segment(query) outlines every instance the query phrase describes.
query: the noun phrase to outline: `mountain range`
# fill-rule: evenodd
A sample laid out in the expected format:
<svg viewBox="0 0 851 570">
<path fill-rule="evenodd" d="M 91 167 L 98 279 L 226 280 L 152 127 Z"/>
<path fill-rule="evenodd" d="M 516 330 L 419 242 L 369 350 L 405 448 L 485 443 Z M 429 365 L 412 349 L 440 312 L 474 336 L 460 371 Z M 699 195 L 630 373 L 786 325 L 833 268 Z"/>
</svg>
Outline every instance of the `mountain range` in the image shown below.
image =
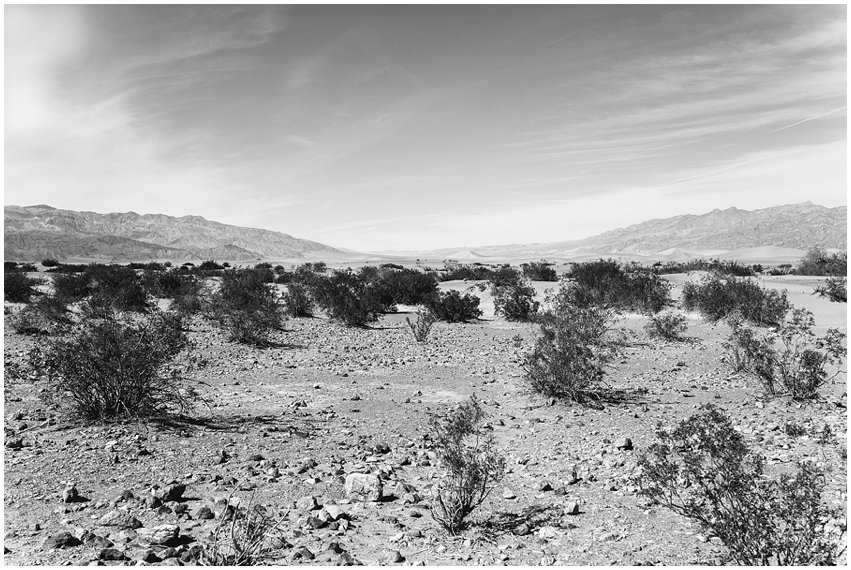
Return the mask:
<svg viewBox="0 0 851 570">
<path fill-rule="evenodd" d="M 827 207 L 806 202 L 748 211 L 736 208 L 717 209 L 702 215 L 685 215 L 647 221 L 580 240 L 556 242 L 368 254 L 337 248 L 274 231 L 228 225 L 196 216 L 175 217 L 157 214 L 75 212 L 42 205 L 4 207 L 4 256 L 5 260 L 34 261 L 43 259 L 136 261 L 158 259 L 189 260 L 211 259 L 237 261 L 280 260 L 322 260 L 343 262 L 407 258 L 476 260 L 480 261 L 550 259 L 583 259 L 601 257 L 617 257 L 631 259 L 680 260 L 699 257 L 715 257 L 758 261 L 793 260 L 813 246 L 837 250 L 847 250 L 847 207 Z"/>
<path fill-rule="evenodd" d="M 235 226 L 207 220 L 198 216 L 175 217 L 157 214 L 140 215 L 134 212 L 104 214 L 57 209 L 46 205 L 26 206 L 4 206 L 4 256 L 5 260 L 78 259 L 113 259 L 117 261 L 161 259 L 218 259 L 225 260 L 295 259 L 346 256 L 344 251 L 316 242 L 296 238 L 288 234 L 267 230 Z"/>
<path fill-rule="evenodd" d="M 430 258 L 477 259 L 489 258 L 532 259 L 542 257 L 557 259 L 580 259 L 607 256 L 635 259 L 680 260 L 703 257 L 739 259 L 796 259 L 812 247 L 841 250 L 847 250 L 847 206 L 829 208 L 808 202 L 798 204 L 784 205 L 749 211 L 732 207 L 724 210 L 716 209 L 701 215 L 684 215 L 647 221 L 580 240 L 466 248 L 451 248 L 418 253 Z"/>
</svg>

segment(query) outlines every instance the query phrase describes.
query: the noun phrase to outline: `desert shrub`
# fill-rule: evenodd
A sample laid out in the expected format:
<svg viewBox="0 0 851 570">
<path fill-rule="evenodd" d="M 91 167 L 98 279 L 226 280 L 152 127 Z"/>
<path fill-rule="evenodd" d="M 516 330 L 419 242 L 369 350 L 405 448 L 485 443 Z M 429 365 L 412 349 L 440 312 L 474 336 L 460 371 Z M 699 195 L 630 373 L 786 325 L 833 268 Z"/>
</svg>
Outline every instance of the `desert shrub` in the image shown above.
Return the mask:
<svg viewBox="0 0 851 570">
<path fill-rule="evenodd" d="M 417 311 L 417 317 L 415 321 L 411 321 L 407 316 L 405 319 L 415 338 L 419 342 L 426 342 L 430 331 L 436 319 L 436 317 L 432 311 L 426 307 L 420 307 Z"/>
<path fill-rule="evenodd" d="M 438 292 L 438 284 L 434 275 L 413 269 L 390 267 L 382 266 L 380 276 L 384 287 L 388 292 L 391 304 L 403 304 L 411 306 L 428 303 L 436 297 Z"/>
<path fill-rule="evenodd" d="M 645 325 L 645 329 L 651 337 L 661 338 L 674 341 L 682 340 L 682 336 L 687 329 L 687 320 L 686 316 L 679 313 L 668 312 L 655 315 L 651 315 L 648 321 Z"/>
<path fill-rule="evenodd" d="M 502 316 L 509 321 L 529 321 L 534 319 L 540 304 L 534 300 L 535 290 L 517 269 L 506 265 L 495 270 L 489 281 L 491 293 L 494 299 L 495 313 Z"/>
<path fill-rule="evenodd" d="M 67 264 L 61 263 L 56 266 L 50 268 L 46 270 L 46 273 L 61 273 L 65 274 L 70 273 L 83 273 L 87 271 L 90 266 L 83 264 Z"/>
<path fill-rule="evenodd" d="M 23 272 L 8 272 L 4 274 L 4 298 L 6 301 L 20 303 L 28 303 L 33 295 L 37 294 L 33 287 L 41 282 L 37 279 L 27 277 Z"/>
<path fill-rule="evenodd" d="M 543 261 L 520 264 L 521 265 L 523 276 L 530 280 L 537 281 L 541 281 L 556 282 L 558 279 L 554 264 Z"/>
<path fill-rule="evenodd" d="M 181 389 L 183 382 L 176 369 L 168 369 L 168 365 L 187 345 L 188 341 L 182 332 L 180 318 L 172 314 L 154 312 L 146 316 L 125 320 L 113 316 L 84 321 L 70 338 L 52 341 L 31 351 L 29 359 L 31 368 L 45 373 L 47 386 L 46 397 L 69 407 L 73 416 L 89 420 L 104 420 L 116 418 L 139 418 L 185 411 L 191 408 L 194 400 L 194 391 Z"/>
<path fill-rule="evenodd" d="M 53 276 L 53 284 L 54 294 L 60 299 L 69 304 L 79 301 L 91 294 L 92 290 L 91 276 L 84 273 L 64 274 L 58 273 Z"/>
<path fill-rule="evenodd" d="M 799 263 L 795 272 L 800 275 L 819 276 L 843 276 L 847 274 L 847 252 L 841 252 L 830 254 L 818 247 L 814 247 L 809 250 L 805 256 Z"/>
<path fill-rule="evenodd" d="M 807 429 L 797 423 L 793 422 L 786 422 L 784 425 L 784 433 L 790 437 L 795 438 L 800 437 L 807 434 Z"/>
<path fill-rule="evenodd" d="M 764 477 L 762 456 L 749 451 L 742 437 L 723 413 L 709 404 L 702 411 L 683 421 L 673 430 L 657 429 L 657 440 L 639 460 L 640 472 L 638 482 L 642 494 L 679 514 L 697 522 L 720 539 L 728 549 L 733 560 L 742 565 L 789 565 L 834 564 L 838 553 L 837 542 L 842 532 L 829 529 L 829 520 L 841 516 L 841 511 L 824 506 L 821 499 L 825 483 L 823 472 L 810 463 L 802 463 L 794 475 L 783 474 L 778 480 Z"/>
<path fill-rule="evenodd" d="M 788 300 L 786 291 L 779 292 L 761 287 L 758 283 L 745 278 L 725 277 L 711 275 L 704 278 L 700 283 L 688 282 L 683 285 L 682 308 L 691 311 L 697 310 L 703 317 L 712 322 L 716 322 L 735 312 L 747 320 L 758 325 L 776 326 L 781 322 L 791 306 Z"/>
<path fill-rule="evenodd" d="M 44 295 L 12 316 L 9 324 L 16 333 L 30 335 L 50 335 L 62 332 L 72 324 L 69 312 L 64 301 L 54 295 Z"/>
<path fill-rule="evenodd" d="M 451 534 L 456 534 L 465 527 L 467 517 L 485 500 L 493 488 L 502 478 L 505 468 L 505 459 L 496 451 L 494 437 L 483 429 L 482 422 L 486 415 L 474 395 L 469 401 L 462 404 L 445 418 L 432 418 L 430 422 L 431 433 L 438 460 L 447 472 L 445 477 L 438 483 L 431 510 L 433 518 Z"/>
<path fill-rule="evenodd" d="M 287 290 L 283 297 L 284 306 L 288 314 L 294 317 L 311 317 L 314 315 L 315 307 L 314 301 L 311 297 L 307 288 L 304 284 L 297 282 L 292 282 L 287 285 Z"/>
<path fill-rule="evenodd" d="M 267 262 L 263 262 L 256 265 L 253 269 L 254 272 L 257 273 L 258 279 L 265 283 L 271 283 L 275 282 L 276 276 L 271 264 Z"/>
<path fill-rule="evenodd" d="M 204 271 L 216 271 L 225 269 L 225 266 L 216 262 L 215 260 L 205 260 L 197 266 L 199 270 Z"/>
<path fill-rule="evenodd" d="M 720 274 L 742 277 L 747 276 L 752 276 L 763 270 L 762 266 L 757 264 L 752 266 L 748 266 L 734 260 L 724 260 L 712 259 L 708 260 L 702 259 L 696 259 L 683 262 L 671 261 L 662 264 L 660 261 L 653 265 L 653 271 L 659 274 L 686 273 L 693 271 L 707 271 Z"/>
<path fill-rule="evenodd" d="M 89 302 L 89 307 L 98 314 L 107 314 L 110 310 L 143 312 L 149 309 L 147 292 L 135 271 L 126 266 L 93 264 L 87 267 L 85 274 L 90 277 L 92 292 Z"/>
<path fill-rule="evenodd" d="M 268 345 L 270 331 L 281 327 L 283 317 L 283 313 L 274 293 L 263 281 L 260 275 L 252 269 L 228 269 L 223 272 L 220 288 L 211 297 L 211 316 L 228 332 L 230 340 L 240 343 L 261 346 Z"/>
<path fill-rule="evenodd" d="M 442 282 L 452 280 L 490 280 L 494 274 L 494 270 L 491 268 L 479 263 L 469 264 L 462 264 L 456 261 L 450 260 L 444 260 L 444 266 L 443 270 L 435 272 L 438 280 Z"/>
<path fill-rule="evenodd" d="M 382 314 L 392 309 L 386 302 L 386 294 L 377 281 L 372 280 L 364 273 L 355 273 L 350 269 L 342 271 L 337 269 L 330 275 L 316 275 L 311 283 L 312 293 L 317 304 L 333 319 L 338 320 L 350 326 L 363 326 L 377 321 Z"/>
<path fill-rule="evenodd" d="M 6 273 L 19 270 L 18 269 L 18 262 L 10 261 L 4 261 L 4 273 Z"/>
<path fill-rule="evenodd" d="M 797 400 L 816 398 L 819 389 L 839 372 L 829 375 L 827 367 L 838 365 L 844 354 L 842 340 L 846 337 L 837 328 L 828 329 L 824 337 L 817 337 L 813 331 L 815 323 L 812 313 L 806 309 L 794 308 L 786 319 L 774 330 L 759 332 L 746 325 L 739 319 L 733 318 L 729 320 L 731 332 L 726 344 L 736 368 L 753 374 L 761 383 L 767 394 L 778 394 L 781 389 Z"/>
<path fill-rule="evenodd" d="M 613 260 L 601 260 L 573 264 L 569 275 L 570 279 L 587 291 L 589 302 L 607 308 L 656 314 L 670 304 L 670 285 L 654 271 L 635 264 L 625 265 Z"/>
<path fill-rule="evenodd" d="M 288 545 L 284 537 L 283 521 L 273 516 L 268 509 L 253 502 L 253 496 L 244 506 L 231 495 L 225 510 L 212 536 L 212 542 L 204 547 L 201 556 L 201 564 L 211 566 L 249 566 L 258 565 L 280 556 L 280 551 Z"/>
<path fill-rule="evenodd" d="M 824 285 L 816 288 L 813 292 L 818 294 L 819 296 L 828 298 L 832 302 L 847 302 L 847 278 L 843 276 L 833 276 L 827 278 Z"/>
<path fill-rule="evenodd" d="M 550 294 L 547 301 L 550 308 L 539 317 L 540 333 L 531 352 L 526 357 L 524 364 L 525 377 L 534 390 L 550 397 L 563 398 L 578 402 L 583 402 L 597 395 L 605 374 L 605 367 L 615 354 L 614 344 L 609 334 L 613 323 L 613 311 L 588 302 L 589 292 L 575 284 L 563 281 L 560 290 L 555 294 Z"/>
<path fill-rule="evenodd" d="M 462 294 L 454 289 L 446 292 L 441 292 L 436 299 L 430 302 L 428 306 L 437 318 L 439 320 L 451 323 L 458 322 L 465 322 L 476 319 L 481 316 L 482 312 L 479 308 L 480 298 L 471 294 Z"/>
<path fill-rule="evenodd" d="M 41 261 L 41 265 L 44 267 L 54 267 L 59 266 L 60 262 L 54 259 L 48 258 Z"/>
</svg>

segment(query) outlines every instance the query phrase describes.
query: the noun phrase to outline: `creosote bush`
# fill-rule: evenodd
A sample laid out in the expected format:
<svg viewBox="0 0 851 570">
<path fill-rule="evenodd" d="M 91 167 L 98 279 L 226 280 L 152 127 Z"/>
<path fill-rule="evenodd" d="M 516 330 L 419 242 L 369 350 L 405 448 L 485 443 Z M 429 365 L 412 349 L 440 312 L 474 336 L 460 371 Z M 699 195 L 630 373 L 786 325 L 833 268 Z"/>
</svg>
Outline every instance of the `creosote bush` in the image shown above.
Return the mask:
<svg viewBox="0 0 851 570">
<path fill-rule="evenodd" d="M 494 301 L 495 313 L 510 321 L 520 322 L 533 320 L 537 314 L 540 304 L 534 300 L 535 290 L 519 271 L 509 266 L 504 266 L 495 271 L 490 280 L 490 288 Z"/>
<path fill-rule="evenodd" d="M 441 292 L 428 306 L 438 319 L 449 323 L 462 322 L 466 322 L 477 319 L 481 316 L 482 312 L 479 306 L 480 301 L 479 297 L 468 293 L 462 294 L 454 289 L 449 291 Z"/>
<path fill-rule="evenodd" d="M 409 317 L 405 319 L 413 334 L 417 342 L 426 342 L 431 329 L 436 319 L 434 313 L 426 307 L 420 307 L 417 311 L 417 317 L 415 321 L 411 321 Z"/>
<path fill-rule="evenodd" d="M 503 476 L 505 468 L 505 460 L 496 450 L 493 436 L 484 430 L 482 422 L 486 415 L 477 399 L 473 395 L 470 400 L 462 404 L 445 418 L 432 417 L 430 421 L 431 433 L 438 459 L 446 471 L 446 476 L 438 483 L 431 509 L 432 517 L 451 534 L 456 534 L 465 528 L 467 518 L 487 497 Z"/>
<path fill-rule="evenodd" d="M 221 284 L 219 288 L 211 297 L 210 313 L 213 318 L 228 332 L 230 340 L 244 344 L 263 346 L 269 344 L 269 336 L 272 331 L 281 327 L 284 318 L 282 308 L 278 303 L 275 294 L 264 281 L 262 275 L 252 269 L 230 269 L 223 271 Z"/>
<path fill-rule="evenodd" d="M 847 302 L 847 278 L 844 276 L 834 276 L 826 278 L 824 285 L 815 288 L 814 292 L 820 296 L 825 297 L 832 302 Z"/>
<path fill-rule="evenodd" d="M 336 270 L 330 275 L 315 275 L 310 284 L 313 296 L 319 306 L 333 319 L 338 320 L 350 326 L 364 326 L 377 321 L 382 314 L 393 310 L 385 291 L 381 285 L 380 280 L 372 279 L 370 273 L 362 271 L 358 273 L 348 270 Z"/>
<path fill-rule="evenodd" d="M 847 252 L 845 251 L 829 254 L 824 249 L 817 247 L 810 249 L 795 269 L 795 273 L 800 275 L 821 276 L 845 276 L 847 273 Z"/>
<path fill-rule="evenodd" d="M 73 324 L 66 304 L 59 298 L 54 295 L 44 295 L 12 316 L 10 320 L 10 325 L 14 331 L 20 334 L 35 335 L 53 335 L 64 331 Z"/>
<path fill-rule="evenodd" d="M 15 271 L 16 272 L 6 272 L 4 275 L 4 297 L 6 301 L 18 303 L 29 303 L 31 297 L 37 293 L 32 287 L 41 282 L 37 279 L 27 277 L 24 273 Z"/>
<path fill-rule="evenodd" d="M 288 283 L 286 292 L 283 296 L 284 307 L 289 315 L 295 317 L 310 317 L 314 316 L 315 308 L 315 303 L 311 297 L 307 287 L 301 283 L 292 281 Z"/>
<path fill-rule="evenodd" d="M 148 296 L 141 280 L 134 270 L 126 266 L 93 264 L 86 267 L 85 274 L 89 277 L 92 293 L 87 302 L 91 315 L 105 315 L 112 311 L 123 311 L 144 312 L 149 309 Z"/>
<path fill-rule="evenodd" d="M 799 400 L 817 398 L 819 389 L 838 373 L 838 369 L 831 375 L 828 370 L 828 366 L 838 366 L 845 352 L 841 341 L 846 337 L 836 328 L 828 329 L 824 336 L 818 338 L 814 332 L 815 321 L 811 311 L 795 307 L 777 329 L 762 332 L 746 325 L 741 318 L 734 316 L 727 321 L 732 329 L 726 345 L 735 369 L 747 372 L 756 377 L 770 396 L 784 392 Z"/>
<path fill-rule="evenodd" d="M 195 391 L 183 389 L 183 381 L 176 370 L 167 368 L 173 359 L 189 344 L 182 331 L 179 317 L 166 313 L 154 312 L 146 316 L 118 316 L 84 321 L 69 338 L 51 341 L 32 350 L 29 357 L 30 367 L 46 375 L 47 398 L 59 404 L 68 405 L 71 415 L 88 420 L 106 420 L 118 418 L 141 418 L 188 411 L 194 405 Z"/>
<path fill-rule="evenodd" d="M 624 311 L 635 311 L 648 314 L 656 314 L 671 304 L 669 284 L 652 270 L 636 264 L 621 264 L 615 260 L 601 260 L 573 264 L 568 277 L 587 291 L 587 302 L 606 308 Z"/>
<path fill-rule="evenodd" d="M 823 506 L 822 495 L 825 484 L 823 472 L 810 463 L 802 463 L 794 475 L 784 474 L 777 480 L 765 477 L 762 457 L 750 451 L 728 417 L 712 405 L 705 405 L 699 413 L 683 421 L 674 430 L 657 429 L 657 440 L 639 460 L 640 474 L 637 479 L 642 494 L 679 514 L 699 523 L 723 542 L 736 563 L 746 565 L 820 565 L 835 564 L 838 553 L 838 542 L 844 530 L 831 527 L 831 520 L 841 517 L 841 510 Z"/>
<path fill-rule="evenodd" d="M 617 351 L 610 334 L 614 318 L 614 312 L 588 301 L 594 294 L 573 283 L 563 280 L 560 290 L 555 294 L 550 294 L 546 302 L 551 307 L 539 317 L 540 333 L 531 352 L 527 355 L 524 363 L 525 377 L 533 389 L 549 397 L 564 398 L 578 403 L 596 398 L 604 378 L 606 367 Z"/>
<path fill-rule="evenodd" d="M 228 504 L 213 534 L 213 542 L 204 546 L 200 561 L 203 565 L 214 566 L 249 566 L 258 565 L 280 556 L 280 551 L 289 546 L 284 537 L 283 521 L 273 516 L 266 507 L 254 503 L 253 497 L 244 505 L 232 495 L 228 499 Z"/>
<path fill-rule="evenodd" d="M 554 282 L 558 281 L 557 273 L 553 265 L 555 264 L 542 261 L 537 262 L 523 263 L 521 265 L 523 276 L 532 281 L 543 281 Z"/>
<path fill-rule="evenodd" d="M 682 340 L 682 336 L 687 329 L 687 320 L 686 316 L 679 313 L 670 312 L 651 315 L 644 328 L 651 337 L 660 338 L 675 341 Z"/>
<path fill-rule="evenodd" d="M 791 306 L 788 300 L 786 291 L 779 292 L 761 287 L 758 283 L 745 278 L 725 277 L 717 275 L 704 277 L 700 283 L 688 282 L 683 285 L 682 307 L 689 311 L 697 311 L 705 318 L 713 323 L 723 319 L 734 312 L 738 313 L 746 320 L 757 325 L 776 326 L 781 322 Z"/>
</svg>

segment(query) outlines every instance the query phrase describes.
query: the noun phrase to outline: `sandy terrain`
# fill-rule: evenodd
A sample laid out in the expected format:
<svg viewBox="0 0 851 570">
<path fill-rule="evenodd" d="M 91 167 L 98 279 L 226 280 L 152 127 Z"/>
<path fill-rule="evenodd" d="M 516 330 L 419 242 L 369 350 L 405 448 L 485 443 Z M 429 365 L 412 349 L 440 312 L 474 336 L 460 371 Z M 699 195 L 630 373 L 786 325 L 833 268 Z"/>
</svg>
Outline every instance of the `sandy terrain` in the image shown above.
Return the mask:
<svg viewBox="0 0 851 570">
<path fill-rule="evenodd" d="M 710 564 L 725 550 L 692 523 L 638 496 L 631 480 L 639 454 L 652 442 L 657 421 L 670 425 L 691 415 L 699 404 L 710 401 L 728 413 L 751 445 L 766 457 L 771 472 L 787 469 L 797 460 L 811 458 L 830 469 L 827 501 L 846 506 L 846 375 L 840 374 L 818 402 L 802 405 L 785 398 L 765 399 L 755 381 L 735 374 L 721 361 L 726 325 L 711 326 L 692 314 L 686 344 L 651 340 L 643 332 L 644 317 L 629 315 L 619 322 L 632 339 L 607 376 L 613 387 L 648 391 L 634 402 L 595 409 L 552 403 L 529 391 L 522 377 L 521 360 L 535 338 L 536 325 L 509 323 L 494 317 L 491 296 L 477 292 L 482 297 L 483 319 L 475 324 L 436 324 L 427 344 L 416 344 L 401 313 L 387 316 L 370 329 L 350 329 L 321 319 L 291 319 L 276 337 L 281 347 L 259 350 L 226 342 L 221 332 L 202 320 L 193 321 L 189 335 L 205 365 L 194 377 L 211 407 L 198 409 L 199 423 L 157 427 L 137 423 L 82 426 L 69 422 L 38 399 L 39 384 L 6 378 L 5 425 L 7 437 L 22 437 L 24 447 L 4 450 L 5 564 L 89 564 L 112 547 L 134 564 L 140 558 L 172 564 L 214 529 L 218 521 L 201 517 L 203 506 L 217 512 L 231 492 L 270 507 L 283 516 L 287 547 L 280 552 L 279 564 L 335 564 L 353 558 L 365 564 L 492 565 Z M 505 479 L 475 515 L 473 528 L 459 537 L 448 537 L 431 518 L 427 506 L 430 489 L 441 473 L 426 435 L 429 414 L 443 412 L 475 392 L 483 403 L 500 450 L 509 463 Z M 768 286 L 787 288 L 791 302 L 814 310 L 819 326 L 838 325 L 846 332 L 845 306 L 812 296 L 808 278 L 766 278 Z M 166 524 L 178 525 L 177 548 L 144 546 L 140 533 L 98 523 L 114 510 L 126 510 L 147 529 Z M 342 487 L 347 474 L 381 472 L 386 499 L 380 502 L 346 502 Z M 340 505 L 349 522 L 323 527 L 303 497 L 314 497 L 319 505 Z M 4 329 L 5 365 L 20 362 L 34 341 Z M 150 509 L 150 488 L 176 482 L 187 485 L 181 500 Z M 837 436 L 835 443 L 819 444 L 813 436 L 789 437 L 784 430 L 785 422 L 795 422 L 814 432 L 828 426 Z M 85 540 L 81 546 L 54 549 L 49 540 L 65 530 Z M 61 496 L 69 480 L 86 500 L 65 504 Z M 623 436 L 632 439 L 634 450 L 618 450 L 614 443 Z M 466 289 L 473 283 L 446 282 L 440 288 Z M 569 502 L 579 503 L 579 514 L 566 514 Z M 539 293 L 556 283 L 535 283 Z M 677 285 L 685 276 L 670 276 Z"/>
</svg>

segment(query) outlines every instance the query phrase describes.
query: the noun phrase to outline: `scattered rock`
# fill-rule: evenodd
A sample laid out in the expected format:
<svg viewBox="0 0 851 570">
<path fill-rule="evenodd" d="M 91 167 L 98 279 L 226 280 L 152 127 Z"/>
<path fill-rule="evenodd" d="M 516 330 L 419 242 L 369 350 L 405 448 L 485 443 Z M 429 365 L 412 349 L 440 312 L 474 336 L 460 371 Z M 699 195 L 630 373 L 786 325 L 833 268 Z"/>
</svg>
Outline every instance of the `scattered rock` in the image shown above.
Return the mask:
<svg viewBox="0 0 851 570">
<path fill-rule="evenodd" d="M 512 489 L 506 487 L 503 491 L 502 496 L 503 499 L 508 499 L 506 500 L 515 499 L 516 495 Z"/>
<path fill-rule="evenodd" d="M 381 500 L 383 492 L 383 488 L 380 480 L 377 476 L 357 473 L 348 474 L 345 480 L 344 492 L 347 498 L 351 500 L 375 502 Z"/>
<path fill-rule="evenodd" d="M 114 561 L 121 561 L 126 560 L 126 556 L 122 551 L 115 548 L 103 548 L 99 553 L 98 558 L 99 560 Z"/>
<path fill-rule="evenodd" d="M 47 549 L 68 548 L 75 547 L 81 545 L 83 542 L 76 537 L 70 532 L 64 531 L 51 536 L 46 539 L 43 544 L 43 548 Z"/>
<path fill-rule="evenodd" d="M 101 517 L 98 521 L 98 525 L 103 526 L 114 526 L 120 529 L 136 529 L 144 526 L 141 522 L 126 511 L 116 509 L 110 512 Z"/>
<path fill-rule="evenodd" d="M 567 515 L 578 515 L 580 511 L 579 510 L 579 504 L 575 501 L 569 501 L 563 512 Z"/>
<path fill-rule="evenodd" d="M 385 551 L 381 558 L 381 564 L 395 564 L 400 563 L 405 561 L 405 557 L 397 550 L 389 550 Z"/>
<path fill-rule="evenodd" d="M 296 501 L 296 509 L 300 512 L 307 512 L 315 510 L 321 507 L 314 496 L 306 496 L 302 497 Z"/>
<path fill-rule="evenodd" d="M 201 507 L 197 510 L 195 514 L 195 518 L 199 520 L 209 520 L 214 518 L 214 512 L 206 505 Z"/>
<path fill-rule="evenodd" d="M 72 503 L 78 501 L 80 497 L 77 488 L 73 485 L 69 483 L 62 492 L 62 501 L 65 503 Z"/>
<path fill-rule="evenodd" d="M 633 444 L 630 438 L 626 437 L 622 437 L 616 441 L 615 446 L 616 449 L 624 450 L 628 451 L 633 449 Z"/>
<path fill-rule="evenodd" d="M 136 530 L 139 539 L 144 542 L 150 544 L 156 544 L 165 545 L 177 538 L 179 531 L 179 526 L 171 524 L 165 524 L 150 528 L 143 527 Z"/>
</svg>

